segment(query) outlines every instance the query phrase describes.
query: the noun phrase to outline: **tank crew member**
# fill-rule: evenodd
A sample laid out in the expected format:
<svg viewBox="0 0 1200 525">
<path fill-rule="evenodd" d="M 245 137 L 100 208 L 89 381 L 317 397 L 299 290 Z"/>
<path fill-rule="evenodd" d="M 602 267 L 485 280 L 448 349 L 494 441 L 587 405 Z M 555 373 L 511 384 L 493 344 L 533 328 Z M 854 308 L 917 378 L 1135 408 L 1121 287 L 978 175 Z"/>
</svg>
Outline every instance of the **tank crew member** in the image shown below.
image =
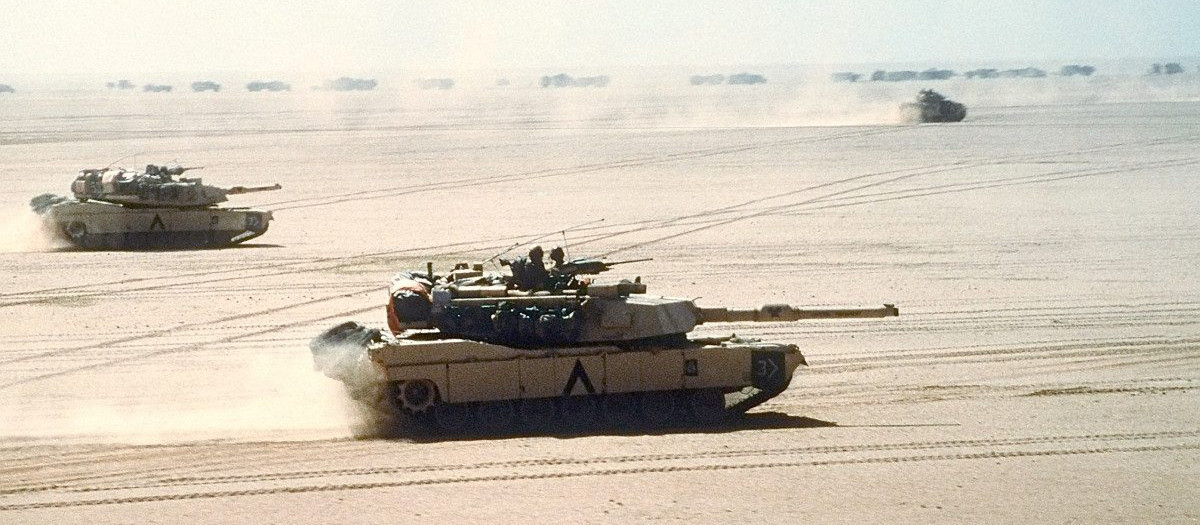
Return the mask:
<svg viewBox="0 0 1200 525">
<path fill-rule="evenodd" d="M 531 291 L 545 289 L 549 278 L 543 259 L 544 251 L 540 246 L 534 246 L 530 251 L 527 257 L 519 257 L 509 263 L 512 273 L 514 287 L 519 290 Z"/>
<path fill-rule="evenodd" d="M 547 286 L 550 291 L 561 291 L 568 288 L 574 277 L 573 273 L 565 271 L 564 267 L 565 251 L 560 247 L 554 247 L 550 253 L 550 258 L 555 265 L 549 270 L 549 276 Z"/>
<path fill-rule="evenodd" d="M 538 290 L 546 288 L 549 275 L 547 271 L 543 260 L 544 252 L 540 246 L 535 246 L 529 251 L 528 260 L 525 266 L 525 279 L 526 289 L 531 290 Z"/>
</svg>

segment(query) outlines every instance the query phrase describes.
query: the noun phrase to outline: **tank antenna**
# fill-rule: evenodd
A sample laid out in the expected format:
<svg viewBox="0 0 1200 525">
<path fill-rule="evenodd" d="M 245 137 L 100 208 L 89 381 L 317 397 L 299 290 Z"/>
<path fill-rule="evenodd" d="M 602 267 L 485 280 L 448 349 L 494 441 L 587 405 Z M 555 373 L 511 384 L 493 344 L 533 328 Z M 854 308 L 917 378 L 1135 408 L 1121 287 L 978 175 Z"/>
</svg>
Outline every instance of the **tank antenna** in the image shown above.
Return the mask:
<svg viewBox="0 0 1200 525">
<path fill-rule="evenodd" d="M 128 154 L 113 161 L 103 169 L 108 169 L 119 162 L 128 158 L 137 156 L 142 154 L 146 152 L 137 152 Z"/>
<path fill-rule="evenodd" d="M 576 229 L 588 225 L 604 221 L 605 219 L 601 218 L 574 225 L 564 229 L 552 231 L 548 233 L 542 234 L 525 241 L 515 243 L 509 247 L 487 259 L 483 262 L 491 262 L 501 256 L 521 246 L 527 245 L 542 239 L 561 232 L 565 237 L 565 231 Z"/>
</svg>

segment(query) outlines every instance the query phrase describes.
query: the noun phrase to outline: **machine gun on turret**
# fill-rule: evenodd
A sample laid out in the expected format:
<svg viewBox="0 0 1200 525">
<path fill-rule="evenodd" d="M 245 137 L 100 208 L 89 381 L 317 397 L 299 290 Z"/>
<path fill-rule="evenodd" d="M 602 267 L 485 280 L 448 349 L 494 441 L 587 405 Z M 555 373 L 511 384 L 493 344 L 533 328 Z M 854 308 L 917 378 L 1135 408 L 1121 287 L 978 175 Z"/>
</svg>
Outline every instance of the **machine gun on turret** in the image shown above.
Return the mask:
<svg viewBox="0 0 1200 525">
<path fill-rule="evenodd" d="M 576 275 L 593 275 L 602 273 L 609 270 L 613 267 L 619 265 L 653 260 L 653 258 L 646 258 L 616 261 L 605 261 L 601 259 L 586 258 L 566 262 L 553 268 L 563 274 Z"/>
<path fill-rule="evenodd" d="M 180 176 L 187 171 L 194 170 L 204 169 L 203 166 L 186 167 L 177 165 L 175 166 L 148 164 L 143 174 L 144 176 L 160 178 L 167 182 L 171 182 L 171 177 L 176 176 Z"/>
</svg>

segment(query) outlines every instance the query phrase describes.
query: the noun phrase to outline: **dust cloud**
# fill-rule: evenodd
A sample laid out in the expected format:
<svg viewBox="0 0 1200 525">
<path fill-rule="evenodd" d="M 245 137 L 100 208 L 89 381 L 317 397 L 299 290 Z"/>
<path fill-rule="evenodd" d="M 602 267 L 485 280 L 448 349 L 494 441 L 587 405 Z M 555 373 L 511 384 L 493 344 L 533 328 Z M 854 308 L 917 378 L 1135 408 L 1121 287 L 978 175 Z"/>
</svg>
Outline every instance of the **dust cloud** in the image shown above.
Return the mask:
<svg viewBox="0 0 1200 525">
<path fill-rule="evenodd" d="M 25 384 L 0 410 L 0 418 L 6 422 L 0 433 L 0 440 L 40 440 L 152 444 L 225 439 L 320 439 L 371 436 L 375 421 L 348 400 L 340 384 L 312 371 L 312 361 L 300 348 L 292 352 L 247 355 L 238 362 L 216 368 L 185 358 L 169 369 L 154 366 L 155 376 L 130 378 L 139 375 L 137 369 L 119 374 L 89 376 L 85 383 L 68 376 Z M 259 392 L 259 396 L 245 397 L 246 391 Z"/>
<path fill-rule="evenodd" d="M 0 211 L 0 253 L 47 251 L 68 246 L 66 242 L 54 238 L 45 228 L 39 216 L 27 208 L 12 208 Z"/>
<path fill-rule="evenodd" d="M 350 428 L 355 437 L 379 437 L 395 435 L 402 422 L 389 399 L 385 371 L 368 357 L 366 346 L 369 342 L 378 340 L 381 336 L 380 331 L 368 328 L 355 322 L 346 322 L 324 332 L 310 342 L 314 370 L 341 384 L 351 417 Z"/>
</svg>

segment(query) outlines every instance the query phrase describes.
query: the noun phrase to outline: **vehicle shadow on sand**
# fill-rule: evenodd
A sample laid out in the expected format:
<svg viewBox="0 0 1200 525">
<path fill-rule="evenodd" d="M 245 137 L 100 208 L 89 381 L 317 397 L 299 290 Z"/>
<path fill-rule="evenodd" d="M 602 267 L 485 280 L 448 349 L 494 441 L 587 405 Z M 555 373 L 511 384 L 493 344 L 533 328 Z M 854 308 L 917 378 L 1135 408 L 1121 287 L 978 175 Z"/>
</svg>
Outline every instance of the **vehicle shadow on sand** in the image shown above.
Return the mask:
<svg viewBox="0 0 1200 525">
<path fill-rule="evenodd" d="M 412 426 L 394 427 L 384 435 L 375 438 L 398 440 L 415 443 L 457 441 L 490 440 L 538 437 L 566 439 L 602 436 L 655 436 L 677 434 L 725 434 L 746 431 L 838 427 L 838 423 L 808 417 L 796 416 L 778 412 L 762 412 L 746 415 L 723 424 L 702 426 L 690 425 L 647 427 L 622 427 L 596 426 L 585 428 L 560 428 L 528 429 L 500 432 L 475 432 L 451 434 L 426 427 Z"/>
<path fill-rule="evenodd" d="M 164 252 L 168 253 L 181 252 L 211 251 L 245 249 L 285 248 L 285 245 L 266 243 L 243 243 L 228 246 L 212 247 L 167 247 L 145 248 L 126 248 L 122 249 L 110 248 L 91 248 L 71 245 L 54 247 L 44 250 L 51 252 L 115 252 L 119 253 L 126 252 Z"/>
</svg>

